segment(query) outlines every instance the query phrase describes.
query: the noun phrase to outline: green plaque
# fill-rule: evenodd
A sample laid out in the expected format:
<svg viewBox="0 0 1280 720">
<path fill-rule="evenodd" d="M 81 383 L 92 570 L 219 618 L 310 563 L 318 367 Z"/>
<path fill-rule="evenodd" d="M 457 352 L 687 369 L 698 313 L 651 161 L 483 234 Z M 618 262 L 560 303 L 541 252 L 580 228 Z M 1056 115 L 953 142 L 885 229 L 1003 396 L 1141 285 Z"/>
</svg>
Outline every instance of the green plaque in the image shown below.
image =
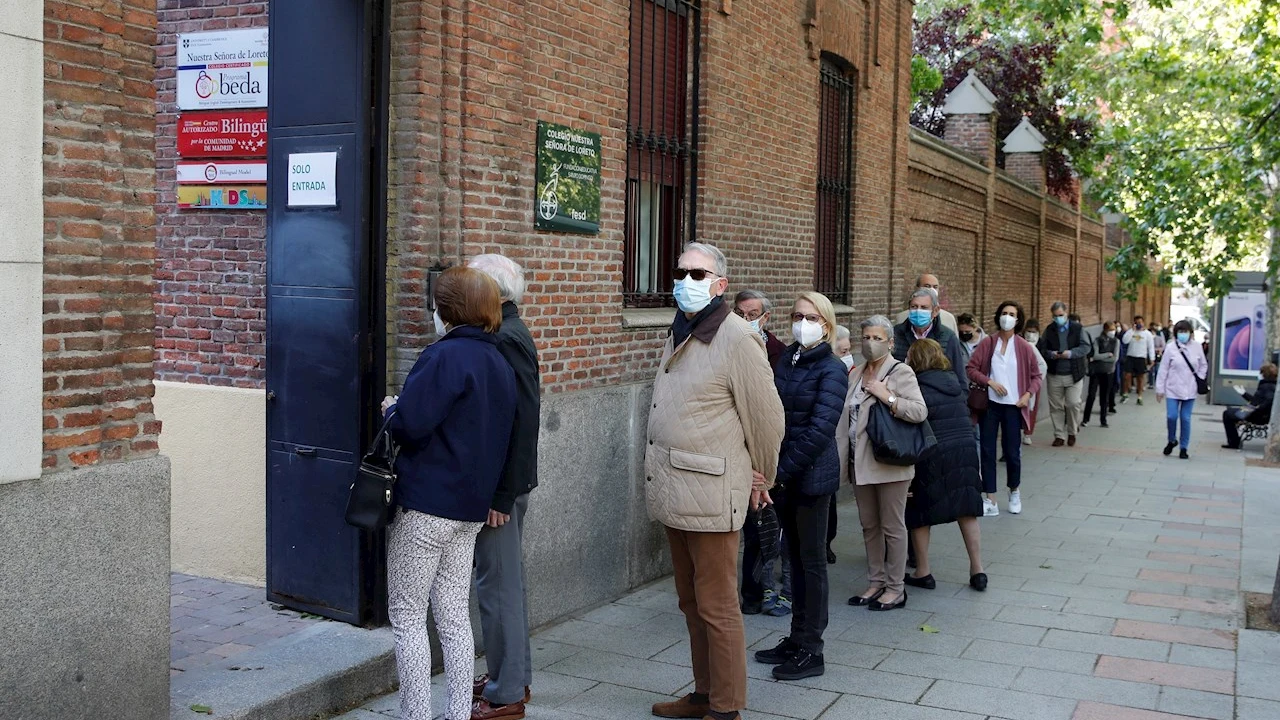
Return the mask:
<svg viewBox="0 0 1280 720">
<path fill-rule="evenodd" d="M 600 202 L 601 134 L 575 130 L 566 126 L 539 121 L 537 132 L 537 148 L 535 202 L 535 227 L 541 229 L 588 234 L 599 233 Z"/>
</svg>

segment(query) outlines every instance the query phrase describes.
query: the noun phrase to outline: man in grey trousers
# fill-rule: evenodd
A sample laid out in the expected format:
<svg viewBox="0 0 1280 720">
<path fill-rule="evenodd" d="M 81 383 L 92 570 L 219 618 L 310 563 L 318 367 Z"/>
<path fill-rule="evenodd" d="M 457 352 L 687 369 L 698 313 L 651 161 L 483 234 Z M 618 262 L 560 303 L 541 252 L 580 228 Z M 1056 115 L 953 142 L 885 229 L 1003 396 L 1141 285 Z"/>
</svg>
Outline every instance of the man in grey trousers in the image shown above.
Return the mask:
<svg viewBox="0 0 1280 720">
<path fill-rule="evenodd" d="M 477 594 L 488 674 L 474 679 L 472 720 L 518 720 L 525 717 L 525 703 L 529 702 L 532 674 L 527 597 L 523 567 L 522 538 L 530 491 L 537 486 L 537 449 L 540 421 L 540 372 L 536 349 L 529 331 L 520 318 L 517 303 L 521 302 L 525 285 L 521 266 L 502 255 L 490 254 L 473 257 L 467 265 L 494 278 L 502 296 L 503 323 L 498 333 L 498 349 L 516 372 L 517 400 L 514 425 L 503 474 L 492 502 L 487 523 L 478 536 L 475 550 Z"/>
</svg>

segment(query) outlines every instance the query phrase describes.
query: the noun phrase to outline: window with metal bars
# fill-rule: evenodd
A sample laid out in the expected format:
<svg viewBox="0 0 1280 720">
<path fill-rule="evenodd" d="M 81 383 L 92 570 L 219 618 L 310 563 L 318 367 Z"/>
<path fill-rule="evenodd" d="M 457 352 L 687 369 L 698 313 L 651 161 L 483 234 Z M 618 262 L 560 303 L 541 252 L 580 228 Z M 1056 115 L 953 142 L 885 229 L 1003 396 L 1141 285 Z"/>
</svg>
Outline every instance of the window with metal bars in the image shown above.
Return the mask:
<svg viewBox="0 0 1280 720">
<path fill-rule="evenodd" d="M 851 72 L 846 70 L 835 59 L 823 57 L 821 61 L 820 107 L 817 170 L 815 251 L 815 288 L 836 303 L 847 303 L 849 299 L 849 270 L 853 174 L 853 119 L 855 87 Z"/>
<path fill-rule="evenodd" d="M 697 158 L 700 35 L 700 0 L 632 0 L 630 16 L 626 218 L 624 278 L 624 305 L 630 307 L 658 307 L 671 304 L 672 275 L 682 244 L 695 238 L 697 186 L 698 179 Z"/>
</svg>

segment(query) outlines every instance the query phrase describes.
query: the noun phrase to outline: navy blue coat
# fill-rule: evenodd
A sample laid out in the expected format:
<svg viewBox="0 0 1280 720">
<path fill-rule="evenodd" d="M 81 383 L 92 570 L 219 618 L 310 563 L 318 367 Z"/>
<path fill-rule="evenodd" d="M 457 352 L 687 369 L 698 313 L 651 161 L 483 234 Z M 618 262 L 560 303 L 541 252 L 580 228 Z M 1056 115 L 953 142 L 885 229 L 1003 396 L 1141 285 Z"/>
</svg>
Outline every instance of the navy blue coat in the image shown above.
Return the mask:
<svg viewBox="0 0 1280 720">
<path fill-rule="evenodd" d="M 393 437 L 401 445 L 397 462 L 396 503 L 405 508 L 448 519 L 471 522 L 485 521 L 505 464 L 514 422 L 517 394 L 514 372 L 497 348 L 498 337 L 475 327 L 464 326 L 456 328 L 422 352 L 407 378 L 398 403 L 390 408 Z"/>
<path fill-rule="evenodd" d="M 969 383 L 966 372 L 967 360 L 963 354 L 959 337 L 939 321 L 935 319 L 926 337 L 938 342 L 951 365 L 957 380 L 967 388 Z M 895 359 L 906 363 L 908 352 L 916 340 L 913 327 L 908 319 L 894 328 L 894 343 L 892 352 Z"/>
<path fill-rule="evenodd" d="M 848 390 L 848 372 L 842 362 L 833 355 L 830 344 L 825 342 L 802 352 L 797 360 L 798 342 L 788 346 L 782 354 L 775 369 L 775 383 L 785 411 L 785 432 L 778 461 L 777 482 L 780 486 L 806 495 L 817 496 L 835 493 L 839 489 L 840 473 L 836 431 Z"/>
<path fill-rule="evenodd" d="M 981 517 L 982 511 L 980 464 L 967 402 L 968 388 L 959 383 L 951 371 L 928 370 L 916 375 L 919 386 L 929 412 L 928 421 L 938 442 L 917 463 L 905 514 L 907 527 L 915 528 L 952 522 L 961 517 Z"/>
</svg>

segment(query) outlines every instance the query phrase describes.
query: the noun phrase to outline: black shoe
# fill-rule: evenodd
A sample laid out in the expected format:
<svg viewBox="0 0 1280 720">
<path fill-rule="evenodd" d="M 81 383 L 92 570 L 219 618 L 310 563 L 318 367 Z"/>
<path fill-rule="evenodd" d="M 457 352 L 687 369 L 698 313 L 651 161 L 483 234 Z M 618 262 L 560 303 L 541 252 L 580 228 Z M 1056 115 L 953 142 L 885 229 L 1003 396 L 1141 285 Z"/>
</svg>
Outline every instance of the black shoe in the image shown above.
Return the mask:
<svg viewBox="0 0 1280 720">
<path fill-rule="evenodd" d="M 763 611 L 763 606 L 762 602 L 744 602 L 741 603 L 741 611 L 743 615 L 760 615 Z"/>
<path fill-rule="evenodd" d="M 1187 449 L 1181 449 L 1179 453 L 1179 458 L 1184 460 L 1189 459 L 1189 455 Z"/>
<path fill-rule="evenodd" d="M 905 608 L 907 600 L 907 593 L 904 591 L 901 597 L 895 602 L 891 604 L 882 603 L 878 600 L 874 600 L 868 605 L 868 609 L 872 611 L 887 611 L 895 609 Z"/>
<path fill-rule="evenodd" d="M 772 674 L 775 679 L 783 681 L 793 681 L 823 675 L 825 671 L 823 657 L 822 655 L 815 655 L 801 649 L 793 655 L 784 663 L 774 668 Z"/>
<path fill-rule="evenodd" d="M 1107 422 L 1105 421 L 1100 422 L 1100 427 L 1104 428 L 1108 428 L 1109 426 Z"/>
<path fill-rule="evenodd" d="M 974 589 L 978 591 L 985 591 L 988 585 L 988 576 L 984 573 L 978 573 L 971 576 L 969 584 Z"/>
<path fill-rule="evenodd" d="M 763 664 L 774 665 L 780 665 L 786 663 L 795 655 L 801 651 L 799 645 L 795 643 L 788 637 L 783 639 L 773 649 L 757 651 L 755 654 L 756 661 Z"/>
<path fill-rule="evenodd" d="M 837 557 L 833 550 L 828 548 L 826 552 L 826 558 L 827 564 L 835 564 L 837 561 Z"/>
<path fill-rule="evenodd" d="M 936 581 L 932 574 L 927 575 L 923 577 L 917 578 L 907 574 L 904 578 L 904 583 L 910 586 L 933 590 L 936 589 Z"/>
<path fill-rule="evenodd" d="M 1167 456 L 1171 455 L 1173 450 L 1178 444 L 1174 442 L 1169 442 L 1163 450 L 1163 455 Z"/>
<path fill-rule="evenodd" d="M 882 587 L 869 597 L 863 597 L 859 595 L 852 596 L 848 600 L 849 605 L 857 607 L 867 606 L 876 601 L 880 596 L 884 594 L 885 591 Z"/>
<path fill-rule="evenodd" d="M 1224 444 L 1221 446 L 1224 450 L 1225 449 L 1239 450 L 1241 446 L 1228 444 Z"/>
</svg>

